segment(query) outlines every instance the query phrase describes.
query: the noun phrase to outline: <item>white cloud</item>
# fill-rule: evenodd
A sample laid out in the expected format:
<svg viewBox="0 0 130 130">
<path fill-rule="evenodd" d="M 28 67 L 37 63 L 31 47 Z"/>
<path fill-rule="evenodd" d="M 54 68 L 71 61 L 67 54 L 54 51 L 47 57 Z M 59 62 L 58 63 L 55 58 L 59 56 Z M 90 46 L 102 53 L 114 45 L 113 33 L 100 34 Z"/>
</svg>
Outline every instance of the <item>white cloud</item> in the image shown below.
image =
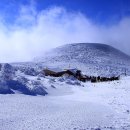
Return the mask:
<svg viewBox="0 0 130 130">
<path fill-rule="evenodd" d="M 6 62 L 23 61 L 27 61 L 37 56 L 42 56 L 45 51 L 54 47 L 68 43 L 87 42 L 97 42 L 106 43 L 114 46 L 129 54 L 130 54 L 130 36 L 129 38 L 130 30 L 130 18 L 125 18 L 123 19 L 116 25 L 111 26 L 107 27 L 99 25 L 95 25 L 92 21 L 85 16 L 79 12 L 72 13 L 67 11 L 65 8 L 61 7 L 54 7 L 43 10 L 41 12 L 37 12 L 34 7 L 35 6 L 30 5 L 32 6 L 22 6 L 20 10 L 19 17 L 17 17 L 15 24 L 14 24 L 9 27 L 8 27 L 4 24 L 1 21 L 0 26 L 1 30 L 0 31 L 0 62 Z"/>
</svg>

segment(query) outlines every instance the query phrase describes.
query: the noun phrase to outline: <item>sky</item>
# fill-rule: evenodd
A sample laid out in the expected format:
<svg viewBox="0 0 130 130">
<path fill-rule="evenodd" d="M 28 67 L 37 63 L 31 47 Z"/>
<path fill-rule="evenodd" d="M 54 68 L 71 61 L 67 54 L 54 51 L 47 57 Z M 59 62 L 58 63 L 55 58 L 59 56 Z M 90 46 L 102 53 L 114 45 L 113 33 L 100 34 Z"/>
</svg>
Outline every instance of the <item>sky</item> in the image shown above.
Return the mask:
<svg viewBox="0 0 130 130">
<path fill-rule="evenodd" d="M 85 43 L 90 42 L 102 43 L 110 45 L 124 52 L 130 56 L 130 0 L 5 0 L 0 2 L 0 62 L 12 62 L 29 61 L 36 57 L 40 57 L 44 55 L 44 52 L 48 51 L 48 50 L 65 44 L 72 43 L 84 42 Z"/>
</svg>

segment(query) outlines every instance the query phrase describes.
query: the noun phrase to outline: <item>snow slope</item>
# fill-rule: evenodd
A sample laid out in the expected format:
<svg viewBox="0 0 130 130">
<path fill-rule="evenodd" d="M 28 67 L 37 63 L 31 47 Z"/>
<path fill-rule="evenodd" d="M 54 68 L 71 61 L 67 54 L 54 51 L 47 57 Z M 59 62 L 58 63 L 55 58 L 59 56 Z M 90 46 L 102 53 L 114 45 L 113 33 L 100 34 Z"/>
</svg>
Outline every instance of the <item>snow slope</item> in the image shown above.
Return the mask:
<svg viewBox="0 0 130 130">
<path fill-rule="evenodd" d="M 102 83 L 93 84 L 89 83 L 83 83 L 79 86 L 66 84 L 65 82 L 53 82 L 54 87 L 53 95 L 51 94 L 47 96 L 29 96 L 20 94 L 10 95 L 0 95 L 0 130 L 40 130 L 130 130 L 130 102 L 129 104 L 130 98 L 130 77 L 124 77 L 119 81 L 108 82 Z M 47 81 L 46 84 L 47 86 Z"/>
<path fill-rule="evenodd" d="M 85 44 L 82 43 L 78 44 L 71 44 L 60 47 L 55 49 L 48 53 L 42 58 L 36 62 L 17 63 L 7 64 L 2 64 L 0 68 L 0 130 L 68 130 L 130 130 L 130 76 L 122 76 L 119 81 L 92 83 L 89 82 L 83 83 L 77 80 L 72 77 L 67 77 L 65 76 L 57 78 L 53 77 L 47 77 L 42 73 L 43 67 L 50 67 L 55 70 L 58 70 L 70 68 L 77 68 L 83 71 L 84 74 L 91 75 L 111 76 L 116 75 L 122 75 L 125 71 L 129 75 L 130 73 L 130 57 L 118 50 L 110 46 L 101 44 Z"/>
<path fill-rule="evenodd" d="M 88 73 L 88 75 L 117 75 L 124 74 L 126 70 L 129 75 L 130 73 L 130 56 L 129 56 L 118 50 L 108 45 L 95 43 L 78 43 L 74 44 L 68 44 L 54 49 L 44 54 L 45 55 L 41 58 L 36 58 L 35 61 L 40 62 L 44 65 L 47 66 L 66 68 L 71 67 L 71 68 L 75 67 L 84 71 Z"/>
</svg>

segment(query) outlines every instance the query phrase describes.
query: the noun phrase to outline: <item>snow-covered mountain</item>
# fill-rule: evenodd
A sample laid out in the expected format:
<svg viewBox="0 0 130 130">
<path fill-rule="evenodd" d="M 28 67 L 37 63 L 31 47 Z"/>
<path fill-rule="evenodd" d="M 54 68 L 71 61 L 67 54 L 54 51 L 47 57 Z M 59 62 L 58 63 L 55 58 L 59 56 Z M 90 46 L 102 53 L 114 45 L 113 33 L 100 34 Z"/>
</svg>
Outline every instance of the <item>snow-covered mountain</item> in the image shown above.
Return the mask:
<svg viewBox="0 0 130 130">
<path fill-rule="evenodd" d="M 119 80 L 93 83 L 89 81 L 85 82 L 81 82 L 73 76 L 69 76 L 65 75 L 58 77 L 45 76 L 45 74 L 43 71 L 44 67 L 53 67 L 50 69 L 60 70 L 70 68 L 77 68 L 81 70 L 88 75 L 119 75 L 123 73 L 127 70 L 127 74 L 129 73 L 130 61 L 130 57 L 118 50 L 110 46 L 101 44 L 70 44 L 60 47 L 56 48 L 49 52 L 42 58 L 36 62 L 27 62 L 8 64 L 0 64 L 0 122 L 0 130 L 35 130 L 51 130 L 96 130 L 130 130 L 130 86 L 130 76 L 121 76 Z"/>
<path fill-rule="evenodd" d="M 78 43 L 74 44 L 69 44 L 59 47 L 56 48 L 44 54 L 45 55 L 41 58 L 34 59 L 36 60 L 39 62 L 40 62 L 47 66 L 57 67 L 66 68 L 76 68 L 80 69 L 89 75 L 113 75 L 111 74 L 117 75 L 124 74 L 126 71 L 126 73 L 130 73 L 130 56 L 129 56 L 122 52 L 116 49 L 111 46 L 105 44 L 91 43 Z"/>
<path fill-rule="evenodd" d="M 129 56 L 118 50 L 110 46 L 102 44 L 98 44 L 94 43 L 93 44 L 85 43 L 80 43 L 76 44 L 68 44 L 54 49 L 47 53 L 41 58 L 34 62 L 22 63 L 5 64 L 1 64 L 0 69 L 0 93 L 17 93 L 17 92 L 30 95 L 47 95 L 45 94 L 52 92 L 48 90 L 52 90 L 52 85 L 54 85 L 54 83 L 50 84 L 51 80 L 56 80 L 59 84 L 59 81 L 63 81 L 67 83 L 68 84 L 79 84 L 78 81 L 74 81 L 69 79 L 60 78 L 58 79 L 51 78 L 53 79 L 47 77 L 43 74 L 43 70 L 45 67 L 49 67 L 54 70 L 59 70 L 76 68 L 82 71 L 85 75 L 92 76 L 113 76 L 113 75 L 117 76 L 121 75 L 125 73 L 130 74 L 130 56 Z"/>
</svg>

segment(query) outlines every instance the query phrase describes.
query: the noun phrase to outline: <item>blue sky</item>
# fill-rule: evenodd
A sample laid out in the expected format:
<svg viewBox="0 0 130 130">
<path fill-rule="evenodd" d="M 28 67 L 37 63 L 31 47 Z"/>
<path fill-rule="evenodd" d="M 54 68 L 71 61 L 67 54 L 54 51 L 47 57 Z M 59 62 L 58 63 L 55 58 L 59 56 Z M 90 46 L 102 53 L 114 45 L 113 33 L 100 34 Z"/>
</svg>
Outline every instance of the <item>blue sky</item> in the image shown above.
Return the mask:
<svg viewBox="0 0 130 130">
<path fill-rule="evenodd" d="M 66 44 L 71 43 L 102 43 L 110 45 L 124 52 L 130 56 L 130 40 L 129 36 L 130 32 L 130 0 L 4 0 L 0 2 L 0 62 L 4 62 L 27 61 L 31 60 L 35 57 L 39 56 L 37 57 L 43 56 L 44 52 L 52 48 Z"/>
<path fill-rule="evenodd" d="M 121 18 L 125 16 L 130 15 L 130 0 L 47 0 L 49 1 L 43 0 L 39 0 L 39 3 L 41 3 L 36 5 L 38 5 L 38 9 L 46 8 L 48 6 L 55 5 L 59 6 L 63 6 L 69 10 L 70 11 L 79 11 L 86 15 L 86 16 L 90 18 L 95 22 L 99 23 L 108 24 L 110 22 L 116 22 L 121 19 Z M 43 2 L 44 1 L 46 2 Z"/>
<path fill-rule="evenodd" d="M 113 24 L 117 22 L 123 18 L 123 17 L 128 16 L 130 15 L 130 0 L 33 0 L 33 4 L 34 2 L 35 4 L 35 9 L 36 7 L 37 11 L 40 11 L 49 7 L 54 6 L 61 6 L 65 8 L 69 11 L 74 12 L 80 12 L 87 16 L 88 17 L 94 22 L 98 24 Z M 29 5 L 32 1 L 26 0 L 5 0 L 1 2 L 0 3 L 0 12 L 4 17 L 6 22 L 10 23 L 14 22 L 15 17 L 17 17 L 19 10 L 19 9 L 21 5 Z"/>
</svg>

